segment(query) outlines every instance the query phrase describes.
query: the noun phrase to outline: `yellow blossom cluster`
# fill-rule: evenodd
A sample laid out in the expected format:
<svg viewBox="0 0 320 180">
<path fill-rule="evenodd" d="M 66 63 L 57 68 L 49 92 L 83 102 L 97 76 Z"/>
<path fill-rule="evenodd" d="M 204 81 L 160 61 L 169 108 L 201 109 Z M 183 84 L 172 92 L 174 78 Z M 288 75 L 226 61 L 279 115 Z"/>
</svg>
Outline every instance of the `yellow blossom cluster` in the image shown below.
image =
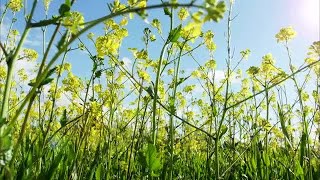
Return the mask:
<svg viewBox="0 0 320 180">
<path fill-rule="evenodd" d="M 62 82 L 65 86 L 65 91 L 67 91 L 76 92 L 79 88 L 83 87 L 82 81 L 77 77 L 70 72 L 70 74 L 69 72 L 67 78 L 65 78 Z"/>
<path fill-rule="evenodd" d="M 292 39 L 296 36 L 296 32 L 291 26 L 289 27 L 288 27 L 280 29 L 280 32 L 275 35 L 275 36 L 277 40 L 277 42 L 286 42 Z"/>
<path fill-rule="evenodd" d="M 208 50 L 213 51 L 216 49 L 216 45 L 213 41 L 214 33 L 210 30 L 204 33 L 204 42 Z"/>
<path fill-rule="evenodd" d="M 23 52 L 23 58 L 25 58 L 29 61 L 32 61 L 37 59 L 38 58 L 38 54 L 37 51 L 36 51 L 32 49 L 24 49 Z"/>
<path fill-rule="evenodd" d="M 178 16 L 181 21 L 182 21 L 188 18 L 189 14 L 188 9 L 186 8 L 181 8 L 178 12 Z"/>
<path fill-rule="evenodd" d="M 79 32 L 79 30 L 83 28 L 84 26 L 84 19 L 83 15 L 79 12 L 71 12 L 70 15 L 66 16 L 63 21 L 63 25 L 68 29 L 69 29 L 72 34 L 75 34 Z"/>
<path fill-rule="evenodd" d="M 23 0 L 10 0 L 9 5 L 8 3 L 8 7 L 13 11 L 16 12 L 20 11 L 23 6 Z"/>
</svg>

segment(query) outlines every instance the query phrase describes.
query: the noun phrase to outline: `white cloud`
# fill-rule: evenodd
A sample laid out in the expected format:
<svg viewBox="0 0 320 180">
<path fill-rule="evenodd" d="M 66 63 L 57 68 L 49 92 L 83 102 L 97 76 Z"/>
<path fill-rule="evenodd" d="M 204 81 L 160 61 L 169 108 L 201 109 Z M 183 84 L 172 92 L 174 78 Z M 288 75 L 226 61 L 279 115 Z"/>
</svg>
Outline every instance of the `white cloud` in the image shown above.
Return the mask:
<svg viewBox="0 0 320 180">
<path fill-rule="evenodd" d="M 0 26 L 0 41 L 3 42 L 6 38 L 7 34 L 9 30 L 9 26 L 7 24 L 7 19 L 5 18 Z"/>
<path fill-rule="evenodd" d="M 128 69 L 132 67 L 131 64 L 132 66 L 132 60 L 127 57 L 123 57 L 122 60 L 124 62 L 124 66 Z"/>
<path fill-rule="evenodd" d="M 214 75 L 215 81 L 220 82 L 224 79 L 225 79 L 226 75 L 225 77 L 225 72 L 222 70 L 216 70 L 214 74 L 213 73 L 209 72 L 208 76 L 211 80 L 213 78 L 213 74 Z M 231 83 L 233 84 L 237 84 L 241 83 L 241 80 L 240 79 L 236 79 L 235 76 L 232 76 L 231 79 Z"/>
<path fill-rule="evenodd" d="M 146 24 L 150 24 L 149 20 L 146 18 L 145 17 L 144 21 Z"/>
</svg>

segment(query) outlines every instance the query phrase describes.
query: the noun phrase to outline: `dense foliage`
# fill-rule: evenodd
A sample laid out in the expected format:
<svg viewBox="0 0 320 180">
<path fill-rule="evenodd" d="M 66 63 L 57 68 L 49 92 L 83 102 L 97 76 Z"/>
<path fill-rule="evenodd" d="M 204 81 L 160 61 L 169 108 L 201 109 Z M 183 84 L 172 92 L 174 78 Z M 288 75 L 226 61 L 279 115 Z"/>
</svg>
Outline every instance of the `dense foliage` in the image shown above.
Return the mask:
<svg viewBox="0 0 320 180">
<path fill-rule="evenodd" d="M 4 19 L 8 17 L 12 18 L 9 28 L 0 44 L 0 107 L 0 179 L 206 179 L 320 179 L 320 41 L 315 41 L 310 47 L 303 64 L 298 66 L 292 61 L 290 43 L 296 36 L 295 30 L 291 27 L 282 28 L 275 36 L 275 43 L 283 44 L 283 53 L 287 55 L 288 67 L 278 67 L 272 54 L 267 54 L 262 57 L 260 66 L 253 66 L 244 71 L 239 66 L 245 61 L 250 61 L 250 50 L 246 49 L 240 52 L 232 52 L 231 35 L 233 17 L 232 13 L 233 1 L 228 2 L 211 0 L 199 1 L 194 0 L 184 1 L 154 2 L 143 0 L 114 1 L 108 4 L 109 11 L 106 16 L 87 22 L 82 13 L 73 8 L 77 1 L 67 0 L 52 14 L 48 14 L 51 5 L 58 2 L 49 0 L 37 1 L 9 0 L 4 2 L 1 13 L 0 26 L 4 26 Z M 163 9 L 162 16 L 145 25 L 142 46 L 119 50 L 124 44 L 124 40 L 131 35 L 127 24 L 134 19 L 139 18 L 145 19 L 157 9 Z M 222 59 L 214 59 L 216 47 L 213 30 L 204 30 L 203 26 L 207 23 L 218 22 L 224 15 L 227 20 L 228 26 L 226 30 L 227 56 Z M 81 53 L 81 57 L 91 62 L 90 77 L 75 75 L 68 60 L 75 53 Z M 43 36 L 42 50 L 29 49 L 24 46 L 29 33 L 32 29 L 40 29 Z M 223 78 L 218 79 L 217 61 L 225 61 Z M 16 70 L 16 65 L 22 62 L 34 64 L 34 68 Z M 17 17 L 25 17 L 25 27 L 19 31 L 16 27 Z M 123 51 L 131 52 L 132 62 L 128 63 L 120 56 Z M 103 33 L 95 34 L 89 31 L 99 25 L 103 24 Z M 202 48 L 200 56 L 211 57 L 204 64 L 195 50 Z M 191 70 L 184 69 L 190 60 L 198 65 Z M 44 19 L 33 18 L 40 9 L 45 13 Z M 158 46 L 158 53 L 149 49 Z M 170 24 L 161 24 L 165 20 Z"/>
</svg>

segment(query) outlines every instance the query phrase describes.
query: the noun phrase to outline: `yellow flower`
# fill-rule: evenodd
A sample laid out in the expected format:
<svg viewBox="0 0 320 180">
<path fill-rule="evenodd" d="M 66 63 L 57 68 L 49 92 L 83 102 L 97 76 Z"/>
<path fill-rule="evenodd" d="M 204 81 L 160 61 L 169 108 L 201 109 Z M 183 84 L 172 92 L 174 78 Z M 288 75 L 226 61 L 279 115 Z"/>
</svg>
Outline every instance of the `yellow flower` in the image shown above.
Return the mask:
<svg viewBox="0 0 320 180">
<path fill-rule="evenodd" d="M 169 68 L 167 72 L 168 74 L 169 75 L 173 75 L 174 71 L 173 67 L 172 69 L 171 67 L 170 70 Z"/>
<path fill-rule="evenodd" d="M 216 45 L 213 41 L 214 33 L 210 30 L 205 33 L 204 34 L 204 41 L 207 48 L 208 49 L 212 51 L 214 51 L 216 49 Z"/>
<path fill-rule="evenodd" d="M 159 32 L 161 35 L 162 31 L 161 28 L 161 24 L 159 20 L 157 19 L 153 19 L 152 23 L 151 24 L 152 26 L 156 28 Z"/>
<path fill-rule="evenodd" d="M 117 54 L 117 51 L 120 46 L 120 43 L 118 38 L 113 35 L 107 35 L 105 36 L 101 36 L 96 39 L 96 43 L 95 43 L 97 51 L 99 57 L 102 57 L 109 54 Z"/>
<path fill-rule="evenodd" d="M 25 69 L 20 69 L 18 72 L 18 74 L 20 81 L 26 81 L 28 78 L 27 73 L 26 75 Z"/>
<path fill-rule="evenodd" d="M 5 79 L 7 75 L 7 71 L 5 67 L 1 65 L 0 68 L 0 77 L 1 79 Z"/>
<path fill-rule="evenodd" d="M 69 72 L 70 72 L 72 67 L 70 63 L 64 63 L 63 65 L 63 69 Z"/>
<path fill-rule="evenodd" d="M 261 68 L 262 72 L 268 74 L 272 72 L 272 71 L 276 69 L 274 66 L 275 62 L 274 58 L 273 58 L 272 54 L 269 53 L 262 57 L 262 61 Z"/>
<path fill-rule="evenodd" d="M 11 0 L 8 5 L 8 6 L 12 11 L 16 12 L 20 11 L 23 6 L 23 1 L 21 0 Z"/>
<path fill-rule="evenodd" d="M 191 39 L 193 40 L 201 35 L 202 25 L 202 23 L 194 22 L 190 22 L 190 23 L 186 25 L 186 26 L 182 28 L 181 35 L 184 39 Z"/>
<path fill-rule="evenodd" d="M 189 14 L 188 10 L 185 8 L 181 8 L 178 13 L 178 16 L 181 21 L 186 20 L 184 19 L 188 18 Z"/>
<path fill-rule="evenodd" d="M 251 52 L 250 49 L 247 49 L 240 52 L 240 53 L 243 59 L 247 60 Z"/>
<path fill-rule="evenodd" d="M 192 77 L 197 78 L 201 77 L 201 74 L 199 70 L 194 70 L 191 74 Z"/>
<path fill-rule="evenodd" d="M 38 54 L 35 50 L 31 49 L 24 49 L 23 52 L 23 57 L 27 59 L 28 61 L 32 61 L 37 59 L 38 58 Z"/>
<path fill-rule="evenodd" d="M 206 67 L 209 69 L 215 69 L 216 67 L 216 61 L 212 59 L 208 60 L 205 64 L 205 68 Z"/>
<path fill-rule="evenodd" d="M 195 85 L 187 85 L 189 86 L 185 86 L 183 90 L 184 92 L 189 93 L 195 89 Z"/>
<path fill-rule="evenodd" d="M 147 81 L 148 82 L 152 81 L 151 80 L 150 76 L 146 71 L 142 70 L 138 70 L 138 76 L 142 79 Z"/>
<path fill-rule="evenodd" d="M 260 70 L 258 67 L 252 66 L 251 66 L 247 71 L 248 74 L 252 76 L 258 74 Z"/>
<path fill-rule="evenodd" d="M 72 74 L 73 73 L 68 73 L 67 79 L 66 77 L 62 82 L 65 86 L 65 91 L 76 92 L 77 92 L 78 89 L 83 87 L 82 81 L 77 77 Z"/>
<path fill-rule="evenodd" d="M 277 40 L 277 42 L 284 42 L 284 41 L 286 42 L 292 39 L 296 36 L 296 32 L 290 25 L 289 27 L 280 29 L 280 32 L 275 35 L 275 36 Z"/>
<path fill-rule="evenodd" d="M 71 12 L 69 16 L 65 17 L 63 23 L 65 27 L 66 25 L 66 28 L 70 30 L 72 34 L 75 34 L 79 32 L 79 30 L 83 28 L 84 27 L 83 23 L 84 25 L 84 18 L 80 12 Z"/>
</svg>

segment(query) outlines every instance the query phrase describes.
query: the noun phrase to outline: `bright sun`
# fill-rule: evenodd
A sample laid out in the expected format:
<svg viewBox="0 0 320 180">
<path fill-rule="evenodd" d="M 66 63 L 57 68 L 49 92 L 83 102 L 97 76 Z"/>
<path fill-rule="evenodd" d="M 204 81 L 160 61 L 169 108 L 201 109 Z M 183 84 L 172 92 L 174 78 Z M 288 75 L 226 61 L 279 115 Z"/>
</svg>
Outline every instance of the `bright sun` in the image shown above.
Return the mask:
<svg viewBox="0 0 320 180">
<path fill-rule="evenodd" d="M 302 23 L 306 28 L 310 28 L 314 29 L 314 27 L 316 31 L 319 31 L 319 19 L 320 15 L 319 12 L 320 4 L 319 2 L 320 0 L 304 0 L 299 4 L 301 5 L 301 9 L 299 13 L 300 21 L 302 21 Z"/>
</svg>

